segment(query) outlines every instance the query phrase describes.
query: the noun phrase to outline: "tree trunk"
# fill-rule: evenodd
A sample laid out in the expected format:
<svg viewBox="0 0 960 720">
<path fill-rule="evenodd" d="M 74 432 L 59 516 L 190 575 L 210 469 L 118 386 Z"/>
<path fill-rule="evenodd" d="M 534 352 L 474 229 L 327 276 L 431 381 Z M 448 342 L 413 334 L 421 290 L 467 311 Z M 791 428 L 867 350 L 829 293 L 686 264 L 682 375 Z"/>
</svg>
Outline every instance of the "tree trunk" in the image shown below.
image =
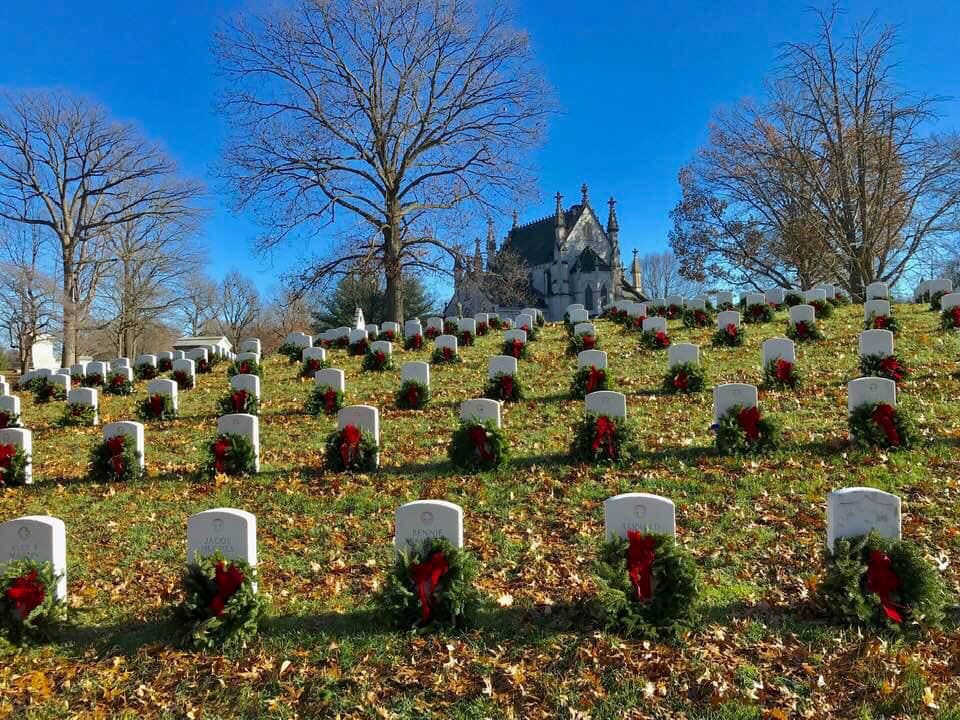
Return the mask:
<svg viewBox="0 0 960 720">
<path fill-rule="evenodd" d="M 386 317 L 402 325 L 404 321 L 403 312 L 403 287 L 402 268 L 400 258 L 400 241 L 399 222 L 394 220 L 383 229 L 384 249 L 384 265 L 386 280 Z"/>
<path fill-rule="evenodd" d="M 63 332 L 63 352 L 61 362 L 61 367 L 69 367 L 76 363 L 77 304 L 74 298 L 76 286 L 76 281 L 72 259 L 68 254 L 68 250 L 64 247 L 63 274 L 63 298 L 62 302 L 63 314 L 62 322 Z"/>
</svg>

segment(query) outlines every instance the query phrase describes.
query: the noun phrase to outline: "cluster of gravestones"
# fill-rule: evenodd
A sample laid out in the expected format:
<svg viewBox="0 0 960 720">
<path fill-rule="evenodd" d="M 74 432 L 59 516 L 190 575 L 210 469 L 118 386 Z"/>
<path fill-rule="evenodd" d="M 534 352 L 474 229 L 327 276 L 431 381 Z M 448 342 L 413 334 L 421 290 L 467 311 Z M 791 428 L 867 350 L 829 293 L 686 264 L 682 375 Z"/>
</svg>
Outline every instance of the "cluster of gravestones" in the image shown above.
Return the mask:
<svg viewBox="0 0 960 720">
<path fill-rule="evenodd" d="M 827 499 L 827 547 L 832 549 L 837 539 L 864 535 L 874 530 L 884 537 L 900 540 L 901 534 L 901 502 L 899 497 L 876 489 L 855 487 L 831 492 Z M 229 508 L 217 508 L 195 514 L 187 520 L 186 556 L 188 563 L 219 553 L 227 560 L 244 561 L 255 568 L 257 564 L 257 518 L 247 511 Z M 58 601 L 65 602 L 67 594 L 67 552 L 65 523 L 61 520 L 50 516 L 26 516 L 0 523 L 0 564 L 26 559 L 39 563 L 50 563 L 58 580 L 55 592 Z M 396 510 L 394 546 L 397 552 L 418 548 L 423 542 L 442 537 L 457 549 L 464 545 L 463 510 L 457 505 L 443 500 L 419 500 L 402 505 Z M 616 537 L 625 538 L 629 530 L 676 536 L 675 504 L 670 499 L 646 493 L 627 493 L 608 498 L 604 503 L 605 534 L 608 540 Z"/>
</svg>

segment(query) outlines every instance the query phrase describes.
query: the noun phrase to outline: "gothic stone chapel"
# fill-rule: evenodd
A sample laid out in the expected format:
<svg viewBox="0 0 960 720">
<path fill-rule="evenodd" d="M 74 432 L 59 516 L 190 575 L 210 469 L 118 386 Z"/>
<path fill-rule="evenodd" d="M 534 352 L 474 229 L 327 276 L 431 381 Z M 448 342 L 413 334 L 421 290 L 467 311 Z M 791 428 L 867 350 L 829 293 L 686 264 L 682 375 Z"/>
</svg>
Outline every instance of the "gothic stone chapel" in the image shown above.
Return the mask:
<svg viewBox="0 0 960 720">
<path fill-rule="evenodd" d="M 561 320 L 568 304 L 581 303 L 593 315 L 618 299 L 643 301 L 640 267 L 635 252 L 630 281 L 625 277 L 621 260 L 618 224 L 614 199 L 610 198 L 606 229 L 601 223 L 589 201 L 587 185 L 581 187 L 581 202 L 564 211 L 561 194 L 557 192 L 555 211 L 552 215 L 518 226 L 516 212 L 501 249 L 510 249 L 524 259 L 528 269 L 530 302 L 543 310 L 547 320 Z M 510 311 L 481 289 L 478 279 L 484 268 L 478 239 L 472 268 L 455 267 L 455 291 L 445 311 L 450 316 L 460 312 L 465 316 L 486 311 Z M 487 252 L 487 271 L 491 268 L 498 252 L 494 236 L 493 223 L 491 219 L 488 223 Z M 496 283 L 483 283 L 488 289 Z"/>
</svg>

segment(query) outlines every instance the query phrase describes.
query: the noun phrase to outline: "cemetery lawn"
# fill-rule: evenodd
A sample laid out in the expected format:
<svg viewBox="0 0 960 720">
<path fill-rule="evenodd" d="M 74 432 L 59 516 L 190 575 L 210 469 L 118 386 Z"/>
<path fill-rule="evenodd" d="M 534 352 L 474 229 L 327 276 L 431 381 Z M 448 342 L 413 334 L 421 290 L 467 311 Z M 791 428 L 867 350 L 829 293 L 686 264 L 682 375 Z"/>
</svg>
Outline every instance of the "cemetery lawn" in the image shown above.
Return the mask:
<svg viewBox="0 0 960 720">
<path fill-rule="evenodd" d="M 724 459 L 712 452 L 712 384 L 734 381 L 761 383 L 760 343 L 785 331 L 786 312 L 766 326 L 748 326 L 744 347 L 711 349 L 712 328 L 690 331 L 671 321 L 671 339 L 700 343 L 709 389 L 695 396 L 664 396 L 659 391 L 667 353 L 639 350 L 638 335 L 601 320 L 597 330 L 619 390 L 625 391 L 642 450 L 636 462 L 620 467 L 572 466 L 565 456 L 583 404 L 567 397 L 576 359 L 566 356 L 564 327 L 548 325 L 519 367 L 527 398 L 503 411 L 513 460 L 500 471 L 465 477 L 447 464 L 446 451 L 460 400 L 481 394 L 489 355 L 498 354 L 502 335 L 495 333 L 462 350 L 464 364 L 432 368 L 433 401 L 425 411 L 399 411 L 392 406 L 402 360 L 428 359 L 429 352 L 396 352 L 397 369 L 383 374 L 360 373 L 360 360 L 334 350 L 332 363 L 347 370 L 347 403 L 369 403 L 381 409 L 383 468 L 376 474 L 354 476 L 323 472 L 323 444 L 335 421 L 301 412 L 310 387 L 280 355 L 265 358 L 261 418 L 262 472 L 257 477 L 200 483 L 191 478 L 216 427 L 216 401 L 229 387 L 222 364 L 182 395 L 180 419 L 146 426 L 148 479 L 124 487 L 85 481 L 86 459 L 101 430 L 56 427 L 63 403 L 37 406 L 23 393 L 23 423 L 34 431 L 35 486 L 0 494 L 0 519 L 43 513 L 63 518 L 67 528 L 70 614 L 75 625 L 49 646 L 0 650 L 0 717 L 341 718 L 759 718 L 960 718 L 960 634 L 957 615 L 960 551 L 960 338 L 938 331 L 938 315 L 919 305 L 900 305 L 897 353 L 913 370 L 899 397 L 915 414 L 924 437 L 917 448 L 899 453 L 860 453 L 846 446 L 846 382 L 855 377 L 862 307 L 842 308 L 821 324 L 826 341 L 797 348 L 805 385 L 799 392 L 760 392 L 761 411 L 779 419 L 785 432 L 783 449 L 759 458 Z M 951 609 L 943 632 L 912 639 L 844 628 L 824 620 L 811 600 L 824 553 L 826 492 L 859 484 L 898 493 L 904 500 L 904 536 L 924 544 L 929 557 L 943 564 Z M 581 611 L 592 596 L 591 566 L 603 531 L 602 500 L 627 490 L 661 494 L 676 501 L 679 539 L 696 558 L 702 577 L 701 620 L 690 634 L 664 644 L 626 640 L 598 629 Z M 219 506 L 242 508 L 257 515 L 261 587 L 270 597 L 270 613 L 259 637 L 246 648 L 221 655 L 189 651 L 173 646 L 166 611 L 178 601 L 188 515 Z M 398 505 L 419 498 L 447 499 L 465 508 L 465 545 L 481 562 L 479 585 L 488 600 L 474 629 L 418 634 L 387 628 L 371 603 L 391 564 L 393 513 Z M 130 397 L 101 396 L 102 421 L 131 419 L 145 383 Z"/>
</svg>

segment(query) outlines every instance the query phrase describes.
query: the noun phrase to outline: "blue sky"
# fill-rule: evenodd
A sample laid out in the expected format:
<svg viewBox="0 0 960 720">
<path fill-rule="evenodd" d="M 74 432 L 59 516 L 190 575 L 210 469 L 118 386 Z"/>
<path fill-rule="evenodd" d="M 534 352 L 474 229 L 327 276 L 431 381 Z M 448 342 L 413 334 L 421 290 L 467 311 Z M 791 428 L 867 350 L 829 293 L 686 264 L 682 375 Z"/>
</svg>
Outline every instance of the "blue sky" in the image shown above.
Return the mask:
<svg viewBox="0 0 960 720">
<path fill-rule="evenodd" d="M 585 180 L 596 205 L 615 195 L 626 257 L 634 246 L 643 252 L 666 248 L 670 209 L 678 199 L 676 172 L 704 139 L 711 114 L 718 107 L 762 92 L 762 78 L 776 64 L 780 42 L 812 38 L 815 24 L 805 2 L 728 0 L 633 2 L 629 0 L 603 0 L 592 5 L 572 0 L 516 0 L 519 25 L 529 30 L 537 54 L 564 111 L 552 121 L 546 144 L 538 154 L 541 201 L 520 211 L 521 221 L 549 214 L 557 189 L 574 203 Z M 265 260 L 247 260 L 258 229 L 247 217 L 232 216 L 210 173 L 222 146 L 223 127 L 212 106 L 219 83 L 210 49 L 212 35 L 224 19 L 246 9 L 263 7 L 269 0 L 100 0 L 83 4 L 69 0 L 8 0 L 3 11 L 4 43 L 0 44 L 0 87 L 63 87 L 98 98 L 116 117 L 136 122 L 151 137 L 164 143 L 186 172 L 208 182 L 211 212 L 204 237 L 214 277 L 236 267 L 254 277 L 263 290 L 269 288 L 298 251 Z M 855 1 L 844 4 L 849 19 L 863 18 L 876 10 L 881 21 L 899 26 L 899 80 L 912 90 L 947 95 L 960 91 L 960 56 L 957 52 L 960 2 Z M 954 100 L 943 105 L 943 129 L 960 127 L 960 105 Z M 499 236 L 509 227 L 509 217 L 496 223 Z"/>
</svg>

